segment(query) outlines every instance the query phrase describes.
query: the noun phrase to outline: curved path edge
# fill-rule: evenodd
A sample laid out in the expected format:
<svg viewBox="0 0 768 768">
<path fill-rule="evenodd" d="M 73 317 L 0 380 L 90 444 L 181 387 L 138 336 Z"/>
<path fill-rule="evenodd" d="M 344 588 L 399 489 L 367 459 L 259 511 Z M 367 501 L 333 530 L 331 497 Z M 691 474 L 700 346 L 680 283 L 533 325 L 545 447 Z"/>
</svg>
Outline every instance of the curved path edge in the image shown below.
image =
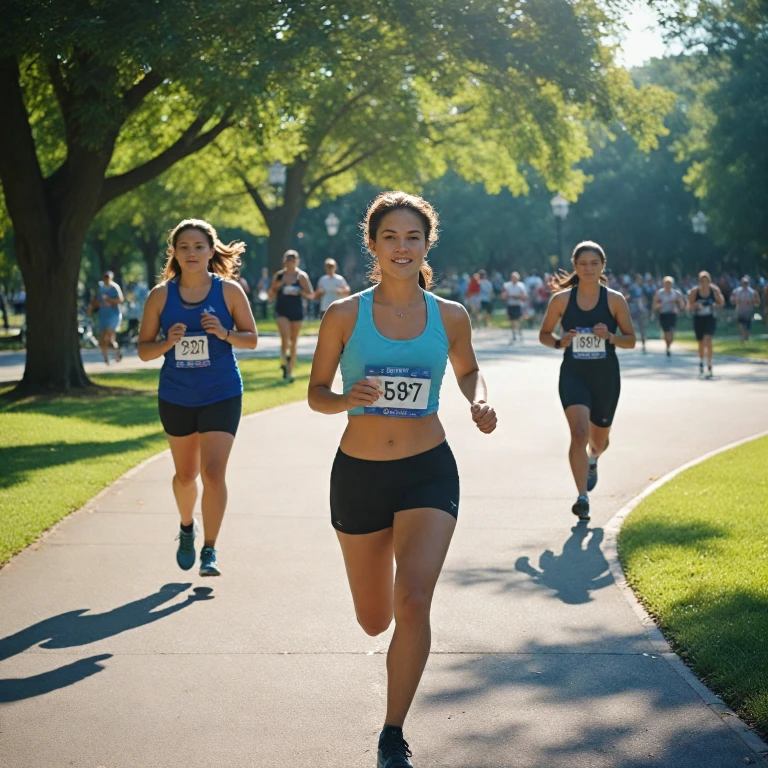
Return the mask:
<svg viewBox="0 0 768 768">
<path fill-rule="evenodd" d="M 768 430 L 713 450 L 684 464 L 661 477 L 622 507 L 608 522 L 604 527 L 605 534 L 603 552 L 618 588 L 642 624 L 649 640 L 658 654 L 668 663 L 715 714 L 728 725 L 761 762 L 768 764 L 768 744 L 696 676 L 693 672 L 674 651 L 653 618 L 646 610 L 627 581 L 618 553 L 618 535 L 627 517 L 640 503 L 657 490 L 686 470 L 727 451 L 767 436 Z"/>
<path fill-rule="evenodd" d="M 51 535 L 64 523 L 73 516 L 91 511 L 101 498 L 118 486 L 122 485 L 146 467 L 170 453 L 170 448 L 165 448 L 125 471 L 125 472 L 103 488 L 95 495 L 89 499 L 80 507 L 68 513 L 39 534 L 36 538 L 10 557 L 5 563 L 0 563 L 0 570 L 9 567 L 16 558 Z M 302 398 L 296 401 L 260 410 L 246 415 L 241 418 L 241 423 L 275 410 L 291 408 L 304 403 L 306 399 Z"/>
</svg>

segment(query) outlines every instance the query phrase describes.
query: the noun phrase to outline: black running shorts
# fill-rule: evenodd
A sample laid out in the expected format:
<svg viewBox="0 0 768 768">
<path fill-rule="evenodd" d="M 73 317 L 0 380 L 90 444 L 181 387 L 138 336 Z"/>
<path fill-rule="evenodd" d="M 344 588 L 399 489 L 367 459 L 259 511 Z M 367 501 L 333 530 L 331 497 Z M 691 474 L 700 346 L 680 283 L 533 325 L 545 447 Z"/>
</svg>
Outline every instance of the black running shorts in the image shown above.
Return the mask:
<svg viewBox="0 0 768 768">
<path fill-rule="evenodd" d="M 590 409 L 590 422 L 599 427 L 611 427 L 618 403 L 621 385 L 618 360 L 609 358 L 604 361 L 564 361 L 561 367 L 559 383 L 559 393 L 563 409 L 576 405 L 584 405 Z"/>
<path fill-rule="evenodd" d="M 446 441 L 431 450 L 406 458 L 387 461 L 377 461 L 354 458 L 338 450 L 331 474 L 330 501 L 332 525 L 338 531 L 349 534 L 367 534 L 393 527 L 395 513 L 400 511 L 419 508 L 441 509 L 457 519 L 460 492 L 458 470 L 453 454 Z"/>
<path fill-rule="evenodd" d="M 522 313 L 522 307 L 515 305 L 507 305 L 507 313 L 510 320 L 520 320 Z"/>
<path fill-rule="evenodd" d="M 668 313 L 660 313 L 659 318 L 661 327 L 664 332 L 669 332 L 674 330 L 676 326 L 677 322 L 677 314 L 673 312 Z"/>
<path fill-rule="evenodd" d="M 746 314 L 747 313 L 738 315 L 738 324 L 742 326 L 746 331 L 750 331 L 753 317 L 752 313 Z"/>
<path fill-rule="evenodd" d="M 706 336 L 714 336 L 716 329 L 716 321 L 714 316 L 708 316 L 694 316 L 693 321 L 694 332 L 697 340 L 700 341 Z"/>
<path fill-rule="evenodd" d="M 192 434 L 218 431 L 236 435 L 242 411 L 242 396 L 238 396 L 219 401 L 208 405 L 191 407 L 174 404 L 159 398 L 159 414 L 164 429 L 167 434 L 174 437 L 184 437 Z"/>
</svg>

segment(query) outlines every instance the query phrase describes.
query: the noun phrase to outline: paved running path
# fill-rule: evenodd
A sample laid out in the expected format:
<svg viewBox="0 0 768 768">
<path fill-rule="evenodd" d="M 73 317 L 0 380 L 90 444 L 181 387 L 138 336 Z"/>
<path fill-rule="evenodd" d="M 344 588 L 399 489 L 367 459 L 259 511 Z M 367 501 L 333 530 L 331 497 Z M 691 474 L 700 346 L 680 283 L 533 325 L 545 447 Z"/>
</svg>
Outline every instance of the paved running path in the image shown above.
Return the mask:
<svg viewBox="0 0 768 768">
<path fill-rule="evenodd" d="M 4 768 L 85 768 L 372 767 L 384 710 L 386 649 L 390 635 L 368 639 L 355 623 L 338 546 L 328 519 L 328 475 L 344 419 L 319 416 L 300 403 L 249 418 L 241 427 L 229 471 L 230 504 L 219 545 L 224 577 L 209 581 L 178 570 L 173 557 L 177 520 L 170 489 L 171 464 L 167 454 L 121 482 L 0 571 L 0 761 Z M 641 625 L 610 576 L 600 548 L 604 525 L 621 506 L 659 475 L 711 449 L 768 428 L 768 365 L 720 364 L 715 381 L 698 381 L 693 359 L 622 353 L 623 389 L 611 449 L 602 460 L 590 526 L 576 526 L 569 507 L 575 497 L 566 458 L 567 431 L 556 394 L 558 357 L 534 345 L 510 351 L 490 334 L 478 345 L 501 426 L 491 438 L 477 433 L 454 384 L 447 379 L 441 412 L 463 476 L 459 525 L 434 602 L 434 649 L 406 729 L 417 767 L 491 768 L 563 766 L 569 768 L 744 768 L 749 750 L 661 658 L 656 658 Z"/>
</svg>

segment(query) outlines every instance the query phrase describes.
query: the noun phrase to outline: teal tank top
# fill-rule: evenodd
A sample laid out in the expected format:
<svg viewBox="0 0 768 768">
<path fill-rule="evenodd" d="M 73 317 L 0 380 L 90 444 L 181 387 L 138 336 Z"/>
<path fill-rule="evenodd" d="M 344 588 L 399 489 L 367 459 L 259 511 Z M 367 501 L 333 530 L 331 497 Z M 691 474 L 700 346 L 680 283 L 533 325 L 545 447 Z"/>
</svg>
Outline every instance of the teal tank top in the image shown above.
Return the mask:
<svg viewBox="0 0 768 768">
<path fill-rule="evenodd" d="M 440 391 L 448 359 L 449 343 L 443 324 L 438 304 L 433 294 L 423 291 L 427 312 L 426 327 L 420 336 L 407 340 L 396 340 L 385 337 L 376 328 L 373 317 L 373 287 L 358 294 L 358 314 L 353 333 L 343 351 L 340 361 L 344 394 L 348 393 L 356 381 L 373 376 L 379 378 L 384 393 L 375 407 L 358 407 L 347 411 L 351 416 L 368 414 L 401 417 L 421 417 L 438 411 Z"/>
</svg>

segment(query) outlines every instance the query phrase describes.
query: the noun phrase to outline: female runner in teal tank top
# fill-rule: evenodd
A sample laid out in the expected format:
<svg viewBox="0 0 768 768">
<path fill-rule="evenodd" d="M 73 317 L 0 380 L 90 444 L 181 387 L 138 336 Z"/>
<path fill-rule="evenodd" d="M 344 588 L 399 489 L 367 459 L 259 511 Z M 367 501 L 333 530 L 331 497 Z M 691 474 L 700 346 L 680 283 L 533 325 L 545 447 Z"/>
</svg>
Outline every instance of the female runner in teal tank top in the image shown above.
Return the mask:
<svg viewBox="0 0 768 768">
<path fill-rule="evenodd" d="M 439 390 L 448 359 L 451 363 L 460 388 L 470 405 L 468 414 L 482 433 L 490 434 L 496 427 L 496 412 L 488 405 L 486 387 L 472 347 L 470 321 L 464 306 L 429 294 L 432 272 L 424 258 L 437 237 L 438 219 L 435 211 L 425 200 L 399 191 L 379 194 L 368 209 L 363 234 L 375 262 L 370 276 L 375 288 L 332 303 L 322 320 L 307 393 L 311 409 L 328 414 L 348 413 L 348 421 L 334 464 L 331 480 L 331 514 L 343 555 L 357 618 L 365 633 L 374 636 L 386 631 L 394 616 L 395 630 L 387 658 L 388 682 L 387 709 L 378 749 L 378 768 L 402 768 L 412 765 L 402 729 L 430 651 L 430 613 L 432 597 L 454 531 L 459 501 L 458 471 L 438 416 Z M 331 386 L 341 363 L 344 393 L 334 393 Z"/>
<path fill-rule="evenodd" d="M 554 293 L 541 326 L 539 339 L 543 345 L 564 351 L 559 384 L 559 394 L 571 435 L 569 461 L 579 495 L 571 510 L 581 521 L 590 519 L 589 493 L 597 484 L 597 459 L 608 447 L 610 431 L 620 392 L 620 376 L 616 348 L 631 349 L 635 347 L 636 338 L 627 302 L 622 294 L 607 287 L 604 275 L 606 255 L 597 243 L 586 241 L 576 245 L 571 259 L 575 270 L 571 274 L 563 273 L 553 280 Z M 559 339 L 553 335 L 555 328 L 562 323 L 562 334 Z"/>
</svg>

